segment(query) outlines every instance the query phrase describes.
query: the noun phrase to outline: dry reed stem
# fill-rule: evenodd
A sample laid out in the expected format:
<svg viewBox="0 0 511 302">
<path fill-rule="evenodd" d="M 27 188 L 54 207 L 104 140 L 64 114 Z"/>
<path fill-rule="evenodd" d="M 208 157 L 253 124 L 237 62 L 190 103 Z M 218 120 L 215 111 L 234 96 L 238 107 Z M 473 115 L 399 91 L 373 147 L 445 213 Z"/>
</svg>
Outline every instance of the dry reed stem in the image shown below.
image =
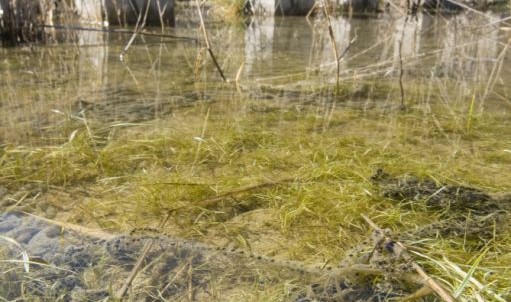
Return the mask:
<svg viewBox="0 0 511 302">
<path fill-rule="evenodd" d="M 402 15 L 406 15 L 406 13 L 402 10 L 401 9 L 401 8 L 392 1 L 390 0 L 386 0 L 387 3 L 395 9 Z"/>
<path fill-rule="evenodd" d="M 327 5 L 325 0 L 322 0 L 323 6 L 323 10 L 325 14 L 328 24 L 329 38 L 332 45 L 332 49 L 336 62 L 336 87 L 337 91 L 339 89 L 340 81 L 340 65 L 337 47 L 334 34 L 333 29 L 330 18 L 330 15 L 328 11 Z"/>
<path fill-rule="evenodd" d="M 241 94 L 240 80 L 242 72 L 244 68 L 245 62 L 242 62 L 238 70 L 235 78 L 235 82 L 236 88 L 238 93 Z"/>
<path fill-rule="evenodd" d="M 120 55 L 120 60 L 124 62 L 124 56 L 127 52 L 130 46 L 131 46 L 134 41 L 136 37 L 143 28 L 145 25 L 147 17 L 149 11 L 150 3 L 146 1 L 146 9 L 143 15 L 142 14 L 139 14 L 135 28 L 133 34 L 125 47 L 122 51 Z M 142 16 L 143 16 L 143 20 L 142 21 Z M 139 22 L 143 21 L 142 22 L 142 23 Z"/>
<path fill-rule="evenodd" d="M 429 295 L 432 293 L 432 289 L 428 286 L 425 285 L 415 292 L 405 297 L 401 300 L 400 299 L 401 302 L 414 301 Z"/>
<path fill-rule="evenodd" d="M 314 11 L 317 7 L 318 6 L 318 2 L 315 1 L 313 5 L 309 11 L 306 16 L 306 19 L 309 25 L 313 24 L 310 21 L 310 17 Z"/>
<path fill-rule="evenodd" d="M 129 275 L 126 280 L 122 287 L 116 295 L 117 299 L 121 300 L 126 293 L 135 278 L 142 267 L 143 262 L 148 253 L 151 249 L 155 241 L 154 239 L 150 239 L 143 247 L 142 251 Z M 164 220 L 159 224 L 158 229 L 162 229 L 164 227 L 170 216 L 168 213 Z"/>
<path fill-rule="evenodd" d="M 56 270 L 66 272 L 74 275 L 78 274 L 75 271 L 62 268 L 54 265 L 48 264 L 39 259 L 26 261 L 27 260 L 22 260 L 8 259 L 6 260 L 0 259 L 0 263 L 4 263 L 23 264 L 28 264 L 30 265 L 43 267 Z M 6 301 L 8 300 L 4 300 L 2 301 Z M 15 301 L 17 300 L 12 300 Z"/>
<path fill-rule="evenodd" d="M 511 38 L 509 38 L 507 43 L 505 45 L 501 52 L 498 56 L 489 76 L 488 79 L 482 99 L 484 101 L 490 91 L 493 91 L 493 89 L 496 83 L 501 72 L 503 63 L 508 49 L 511 44 Z"/>
<path fill-rule="evenodd" d="M 211 57 L 224 82 L 227 82 L 227 80 L 212 50 L 203 18 L 201 7 L 199 0 L 196 0 L 196 3 L 200 21 L 202 31 L 207 50 Z"/>
<path fill-rule="evenodd" d="M 22 214 L 33 217 L 35 218 L 63 228 L 71 230 L 78 233 L 98 239 L 111 240 L 117 237 L 117 235 L 108 233 L 101 230 L 88 228 L 73 224 L 65 222 L 58 221 L 46 218 L 33 214 L 26 212 L 21 211 Z"/>
<path fill-rule="evenodd" d="M 402 54 L 403 42 L 405 34 L 405 28 L 408 22 L 409 15 L 408 17 L 408 14 L 405 18 L 404 24 L 403 24 L 401 37 L 399 41 L 399 46 L 398 50 L 399 58 L 399 82 L 400 92 L 401 102 L 401 106 L 404 107 L 405 103 L 405 93 L 403 83 L 404 68 L 403 67 L 403 59 Z"/>
<path fill-rule="evenodd" d="M 257 189 L 268 187 L 276 186 L 281 184 L 296 181 L 292 178 L 288 178 L 290 179 L 285 179 L 273 182 L 269 182 L 248 186 L 240 188 L 239 189 L 220 194 L 214 197 L 201 200 L 194 203 L 196 206 L 203 207 L 211 206 L 217 202 L 222 200 L 227 197 L 243 193 Z"/>
<path fill-rule="evenodd" d="M 383 239 L 391 241 L 395 243 L 392 247 L 392 252 L 407 261 L 410 261 L 412 266 L 421 278 L 424 285 L 429 287 L 440 297 L 447 302 L 455 302 L 458 300 L 456 298 L 430 276 L 415 262 L 410 258 L 412 257 L 408 255 L 406 247 L 402 243 L 395 241 L 385 235 Z M 385 232 L 369 218 L 365 214 L 360 214 L 365 221 L 376 231 L 381 232 L 382 235 Z M 418 290 L 422 292 L 422 289 Z"/>
</svg>

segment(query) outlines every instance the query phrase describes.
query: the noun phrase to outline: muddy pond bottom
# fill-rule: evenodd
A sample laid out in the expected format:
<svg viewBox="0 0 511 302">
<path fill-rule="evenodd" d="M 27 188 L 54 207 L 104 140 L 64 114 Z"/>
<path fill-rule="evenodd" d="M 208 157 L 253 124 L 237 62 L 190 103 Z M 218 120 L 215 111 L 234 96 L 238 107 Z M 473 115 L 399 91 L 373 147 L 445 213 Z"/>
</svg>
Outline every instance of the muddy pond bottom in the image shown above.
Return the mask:
<svg viewBox="0 0 511 302">
<path fill-rule="evenodd" d="M 325 266 L 313 267 L 297 262 L 276 260 L 269 257 L 253 255 L 245 251 L 227 247 L 217 248 L 193 241 L 173 238 L 147 230 L 134 231 L 129 235 L 114 235 L 70 225 L 65 229 L 44 219 L 22 213 L 11 212 L 0 215 L 0 231 L 2 238 L 8 242 L 1 251 L 5 259 L 11 259 L 12 263 L 2 265 L 4 297 L 10 299 L 22 297 L 47 301 L 94 301 L 122 297 L 129 301 L 158 301 L 164 300 L 209 301 L 223 301 L 243 299 L 243 292 L 250 288 L 265 292 L 279 291 L 284 301 L 378 301 L 383 297 L 403 295 L 407 292 L 395 285 L 384 288 L 370 284 L 367 277 L 375 273 L 373 268 L 361 266 L 348 258 L 338 267 Z M 366 241 L 352 250 L 360 260 L 373 248 L 371 241 Z M 374 260 L 379 256 L 373 255 Z"/>
<path fill-rule="evenodd" d="M 261 292 L 279 294 L 284 301 L 380 301 L 391 298 L 415 297 L 419 288 L 427 282 L 414 273 L 418 266 L 397 241 L 391 238 L 391 231 L 374 226 L 371 235 L 347 252 L 345 257 L 338 265 L 324 264 L 308 265 L 301 262 L 280 260 L 230 246 L 217 247 L 199 242 L 174 237 L 153 229 L 136 229 L 125 235 L 114 234 L 47 219 L 23 212 L 8 212 L 0 215 L 0 239 L 6 242 L 0 252 L 5 260 L 2 265 L 4 297 L 10 299 L 25 297 L 50 301 L 97 301 L 110 298 L 124 298 L 130 301 L 152 300 L 223 301 L 243 299 L 244 291 L 250 288 Z M 483 242 L 501 234 L 507 220 L 511 197 L 507 194 L 496 197 L 470 187 L 437 184 L 430 180 L 420 180 L 413 176 L 393 177 L 379 169 L 372 178 L 380 194 L 402 203 L 424 203 L 429 209 L 443 209 L 446 215 L 439 221 L 402 234 L 399 238 L 405 243 L 441 235 L 446 238 L 463 234 L 470 240 Z M 500 226 L 495 234 L 494 225 Z"/>
</svg>

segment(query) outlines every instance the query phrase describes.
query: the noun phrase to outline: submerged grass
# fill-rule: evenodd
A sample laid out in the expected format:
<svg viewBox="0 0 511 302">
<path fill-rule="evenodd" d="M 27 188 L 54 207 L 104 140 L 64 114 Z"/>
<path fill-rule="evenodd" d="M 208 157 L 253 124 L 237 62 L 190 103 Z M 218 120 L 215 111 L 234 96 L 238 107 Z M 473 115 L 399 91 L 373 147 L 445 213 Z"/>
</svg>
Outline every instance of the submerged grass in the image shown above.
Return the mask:
<svg viewBox="0 0 511 302">
<path fill-rule="evenodd" d="M 388 72 L 381 72 L 382 77 L 362 79 L 366 72 L 378 71 L 378 66 L 346 72 L 337 93 L 331 94 L 329 84 L 316 84 L 312 74 L 325 71 L 318 66 L 311 73 L 282 68 L 276 61 L 272 71 L 267 71 L 266 61 L 261 64 L 268 78 L 247 79 L 236 89 L 214 82 L 196 83 L 199 79 L 208 79 L 204 71 L 209 65 L 193 68 L 195 47 L 163 46 L 150 50 L 145 44 L 134 49 L 132 67 L 137 67 L 132 73 L 128 68 L 108 73 L 110 87 L 98 79 L 106 77 L 85 56 L 71 65 L 55 65 L 44 57 L 64 58 L 77 56 L 76 50 L 61 52 L 44 51 L 36 65 L 29 50 L 19 50 L 19 58 L 3 61 L 5 87 L 0 94 L 9 110 L 24 111 L 25 121 L 16 114 L 5 114 L 0 148 L 0 209 L 34 212 L 45 217 L 121 233 L 145 227 L 157 227 L 162 220 L 171 215 L 164 232 L 218 246 L 234 246 L 280 259 L 299 260 L 309 264 L 337 264 L 353 246 L 370 236 L 370 228 L 360 215 L 366 214 L 382 228 L 390 228 L 397 235 L 445 219 L 447 210 L 434 210 L 421 203 L 396 202 L 383 197 L 370 178 L 380 167 L 393 176 L 412 175 L 441 183 L 475 187 L 490 193 L 511 192 L 511 120 L 503 102 L 507 101 L 507 89 L 497 102 L 488 97 L 486 88 L 465 80 L 466 70 L 457 70 L 460 81 L 445 80 L 441 64 L 426 72 L 437 70 L 438 77 L 418 79 L 412 73 L 424 61 L 411 64 L 404 82 L 406 90 L 405 107 L 398 100 L 399 90 Z M 413 251 L 416 260 L 462 301 L 511 301 L 511 231 L 505 223 L 496 226 L 493 238 L 476 238 L 459 233 L 459 236 L 434 236 L 406 239 L 408 245 L 423 247 Z M 282 301 L 293 287 L 293 279 L 269 287 L 254 281 L 251 287 L 240 288 L 226 296 L 221 279 L 217 289 L 212 285 L 212 295 L 222 301 Z M 238 14 L 243 9 L 242 0 L 217 0 L 211 17 L 220 16 L 241 24 L 243 20 Z M 231 39 L 217 41 L 218 49 L 224 49 L 226 73 L 235 75 L 242 61 L 234 54 L 239 50 Z M 61 85 L 78 76 L 82 81 L 66 87 Z M 170 70 L 176 77 L 158 76 L 161 70 Z M 9 293 L 9 284 L 2 282 L 0 293 Z M 161 57 L 172 48 L 179 56 Z M 136 117 L 123 123 L 123 113 Z M 149 57 L 149 69 L 146 61 L 136 61 L 136 57 Z M 120 122 L 115 115 L 116 105 L 121 112 Z M 168 85 L 176 89 L 169 91 L 159 88 Z M 41 81 L 44 88 L 31 91 Z M 190 76 L 203 71 L 204 78 Z M 292 31 L 279 34 L 283 36 L 294 36 Z M 185 60 L 189 66 L 172 63 Z M 472 61 L 472 55 L 458 55 Z M 83 114 L 73 115 L 79 106 Z M 102 52 L 102 48 L 91 48 L 93 52 Z M 62 110 L 52 115 L 48 109 Z M 297 62 L 282 60 L 288 66 Z M 115 62 L 110 62 L 109 68 L 114 70 Z M 454 54 L 449 60 L 459 62 Z M 173 62 L 157 68 L 162 62 Z"/>
<path fill-rule="evenodd" d="M 339 262 L 347 250 L 368 236 L 369 228 L 359 214 L 365 214 L 383 227 L 388 227 L 398 233 L 437 221 L 442 214 L 418 205 L 412 207 L 396 204 L 380 196 L 369 179 L 376 169 L 382 168 L 394 175 L 412 174 L 424 178 L 433 178 L 439 182 L 474 186 L 490 192 L 511 191 L 508 172 L 511 164 L 510 148 L 511 130 L 508 116 L 500 112 L 476 111 L 473 100 L 468 106 L 453 106 L 444 102 L 409 103 L 406 110 L 381 108 L 367 109 L 333 104 L 321 106 L 288 103 L 277 106 L 264 100 L 233 96 L 232 100 L 197 104 L 192 107 L 178 109 L 169 117 L 138 125 L 112 126 L 90 119 L 86 125 L 71 120 L 63 127 L 69 130 L 67 143 L 54 146 L 27 147 L 7 144 L 1 149 L 0 183 L 11 191 L 17 191 L 30 182 L 45 187 L 44 193 L 33 198 L 34 204 L 42 199 L 49 205 L 61 207 L 70 201 L 51 196 L 56 191 L 82 186 L 84 194 L 76 196 L 75 208 L 57 213 L 57 218 L 117 231 L 156 226 L 170 212 L 171 218 L 165 232 L 218 245 L 234 244 L 261 254 L 311 263 Z M 511 283 L 509 261 L 511 242 L 505 236 L 486 242 L 483 248 L 462 238 L 416 238 L 428 241 L 428 250 L 419 255 L 422 263 L 463 300 L 470 301 L 476 294 L 489 301 L 507 299 Z M 255 288 L 234 295 L 245 300 L 281 300 L 283 288 L 261 291 Z"/>
</svg>

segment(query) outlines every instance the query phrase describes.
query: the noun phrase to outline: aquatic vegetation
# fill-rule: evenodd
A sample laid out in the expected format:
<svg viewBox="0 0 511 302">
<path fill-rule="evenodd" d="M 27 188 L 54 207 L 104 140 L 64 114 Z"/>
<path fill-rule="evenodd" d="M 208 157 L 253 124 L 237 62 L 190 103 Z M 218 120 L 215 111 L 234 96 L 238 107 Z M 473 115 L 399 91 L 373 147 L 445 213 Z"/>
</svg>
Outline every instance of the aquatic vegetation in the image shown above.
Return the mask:
<svg viewBox="0 0 511 302">
<path fill-rule="evenodd" d="M 317 63 L 302 67 L 303 57 L 289 50 L 284 57 L 275 46 L 274 70 L 254 62 L 241 81 L 221 83 L 211 62 L 199 57 L 194 66 L 195 45 L 133 44 L 127 65 L 111 60 L 108 72 L 92 67 L 85 52 L 41 49 L 39 63 L 27 72 L 18 72 L 35 59 L 21 51 L 5 59 L 0 94 L 4 100 L 2 131 L 6 136 L 0 147 L 0 205 L 4 211 L 21 211 L 114 234 L 149 228 L 178 238 L 183 242 L 198 242 L 205 246 L 241 250 L 271 258 L 325 269 L 347 262 L 355 264 L 377 247 L 383 252 L 390 246 L 387 236 L 405 244 L 411 257 L 433 278 L 461 301 L 480 300 L 509 301 L 511 236 L 504 222 L 508 211 L 509 176 L 511 131 L 507 86 L 495 77 L 485 77 L 483 65 L 476 74 L 465 72 L 466 62 L 445 63 L 435 56 L 436 49 L 402 61 L 404 100 L 390 58 L 370 66 L 340 65 L 339 89 L 334 89 L 328 68 Z M 229 293 L 232 301 L 279 301 L 290 299 L 293 290 L 308 291 L 294 276 L 288 278 L 253 274 L 270 266 L 252 266 L 248 284 Z M 230 80 L 239 69 L 238 29 L 223 36 L 221 29 L 212 28 L 216 49 L 228 49 L 218 57 Z M 249 266 L 243 260 L 232 261 L 219 262 L 199 260 L 197 269 L 224 265 L 231 270 L 219 273 L 211 289 L 220 300 L 237 268 Z M 382 258 L 374 257 L 373 273 L 363 284 L 396 285 L 390 289 L 408 289 L 409 279 L 393 279 L 387 263 L 375 263 Z M 309 282 L 311 294 L 326 293 L 341 285 L 325 273 L 322 280 Z M 105 277 L 92 268 L 84 273 L 91 288 Z M 376 244 L 370 240 L 374 230 L 362 214 L 384 230 Z M 102 58 L 118 56 L 119 45 L 111 41 L 112 53 L 104 52 Z M 377 170 L 388 172 L 387 182 L 374 182 Z M 62 65 L 46 64 L 45 58 L 64 58 Z M 278 34 L 285 36 L 295 28 L 288 26 Z M 21 275 L 20 267 L 10 266 L 6 269 Z M 183 278 L 175 286 L 187 288 Z M 98 74 L 107 77 L 110 82 L 98 80 Z M 467 197 L 476 196 L 476 203 L 469 203 Z M 98 245 L 83 245 L 95 252 Z M 423 299 L 432 302 L 436 296 L 430 295 Z M 100 265 L 110 261 L 100 257 Z"/>
<path fill-rule="evenodd" d="M 124 231 L 136 227 L 154 227 L 170 213 L 169 223 L 163 230 L 179 236 L 213 244 L 232 242 L 236 245 L 248 246 L 255 252 L 308 263 L 337 262 L 344 258 L 344 251 L 356 245 L 367 236 L 368 229 L 360 214 L 372 217 L 380 224 L 398 232 L 430 224 L 438 219 L 443 210 L 430 210 L 419 204 L 409 207 L 394 204 L 376 192 L 370 178 L 376 169 L 383 168 L 395 175 L 408 174 L 483 188 L 488 192 L 510 191 L 507 172 L 497 164 L 481 165 L 482 160 L 501 158 L 507 142 L 501 138 L 510 135 L 508 122 L 496 116 L 485 118 L 486 113 L 471 121 L 471 130 L 467 131 L 463 110 L 459 110 L 458 122 L 445 113 L 443 104 L 430 104 L 426 115 L 420 107 L 410 106 L 410 110 L 365 110 L 347 107 L 331 111 L 328 107 L 284 105 L 277 106 L 260 100 L 234 99 L 227 104 L 216 102 L 178 109 L 170 119 L 162 119 L 138 125 L 105 125 L 91 119 L 87 122 L 88 128 L 79 123 L 65 127 L 74 130 L 66 135 L 70 141 L 59 145 L 33 148 L 7 145 L 2 150 L 0 177 L 9 192 L 17 192 L 23 185 L 33 183 L 45 189 L 19 202 L 12 210 L 20 207 L 32 211 L 45 203 L 49 206 L 66 206 L 68 196 L 57 196 L 59 191 L 82 187 L 83 193 L 74 196 L 74 209 L 55 214 L 57 218 L 111 230 Z M 477 235 L 470 243 L 468 238 L 415 238 L 411 240 L 428 240 L 425 264 L 456 287 L 460 277 L 452 265 L 463 268 L 472 263 L 479 248 L 473 246 L 478 240 Z M 473 270 L 479 281 L 483 272 L 493 272 L 493 276 L 505 276 L 505 268 L 500 268 L 502 249 L 508 250 L 502 238 L 484 243 L 485 259 L 477 259 L 477 265 L 484 265 L 483 271 Z M 469 295 L 471 288 L 465 282 L 460 292 Z M 491 284 L 511 282 L 504 278 L 498 277 Z M 440 250 L 448 257 L 444 259 L 435 255 Z"/>
</svg>

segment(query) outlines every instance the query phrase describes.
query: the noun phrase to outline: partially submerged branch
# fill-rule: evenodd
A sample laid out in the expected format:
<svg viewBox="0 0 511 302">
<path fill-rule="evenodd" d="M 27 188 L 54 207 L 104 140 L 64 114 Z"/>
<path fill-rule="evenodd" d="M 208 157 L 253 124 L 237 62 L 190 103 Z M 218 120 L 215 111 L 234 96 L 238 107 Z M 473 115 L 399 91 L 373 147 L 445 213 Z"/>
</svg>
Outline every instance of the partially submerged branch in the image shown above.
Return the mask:
<svg viewBox="0 0 511 302">
<path fill-rule="evenodd" d="M 447 302 L 455 302 L 457 301 L 451 293 L 437 282 L 422 269 L 416 262 L 412 260 L 411 256 L 407 252 L 406 247 L 401 243 L 392 239 L 384 234 L 385 234 L 384 230 L 377 225 L 369 218 L 365 215 L 361 214 L 362 218 L 377 232 L 382 235 L 381 241 L 386 242 L 385 247 L 395 255 L 398 256 L 408 262 L 410 262 L 413 268 L 421 278 L 424 285 L 428 287 L 432 290 L 440 297 Z M 420 289 L 419 291 L 427 292 L 427 289 Z M 413 294 L 417 296 L 417 293 Z M 407 299 L 408 301 L 411 299 Z"/>
<path fill-rule="evenodd" d="M 144 28 L 149 10 L 150 5 L 146 5 L 146 8 L 144 14 L 139 14 L 135 28 L 133 34 L 127 44 L 123 50 L 120 55 L 120 60 L 124 62 L 124 56 L 127 52 L 129 48 L 134 41 L 136 37 L 139 33 Z M 142 18 L 143 15 L 143 20 Z"/>
<path fill-rule="evenodd" d="M 330 15 L 328 11 L 327 5 L 325 0 L 322 0 L 322 4 L 324 13 L 328 23 L 329 38 L 332 45 L 332 49 L 334 56 L 336 60 L 336 89 L 338 90 L 339 89 L 340 79 L 339 81 L 340 75 L 340 59 L 339 59 L 337 47 L 333 30 L 332 24 L 330 19 Z"/>
<path fill-rule="evenodd" d="M 130 287 L 133 281 L 138 274 L 141 269 L 145 259 L 155 242 L 155 238 L 145 243 L 144 247 L 143 247 L 139 257 L 138 258 L 130 273 L 122 287 L 116 294 L 116 298 L 120 300 L 123 298 Z M 168 221 L 170 214 L 168 213 L 166 217 L 162 220 L 158 226 L 158 229 L 162 229 Z"/>
<path fill-rule="evenodd" d="M 211 57 L 224 82 L 227 82 L 227 80 L 215 56 L 211 47 L 206 29 L 203 18 L 202 14 L 201 7 L 199 0 L 196 0 L 196 3 L 199 16 L 200 20 L 201 27 L 203 35 L 207 50 Z"/>
</svg>

